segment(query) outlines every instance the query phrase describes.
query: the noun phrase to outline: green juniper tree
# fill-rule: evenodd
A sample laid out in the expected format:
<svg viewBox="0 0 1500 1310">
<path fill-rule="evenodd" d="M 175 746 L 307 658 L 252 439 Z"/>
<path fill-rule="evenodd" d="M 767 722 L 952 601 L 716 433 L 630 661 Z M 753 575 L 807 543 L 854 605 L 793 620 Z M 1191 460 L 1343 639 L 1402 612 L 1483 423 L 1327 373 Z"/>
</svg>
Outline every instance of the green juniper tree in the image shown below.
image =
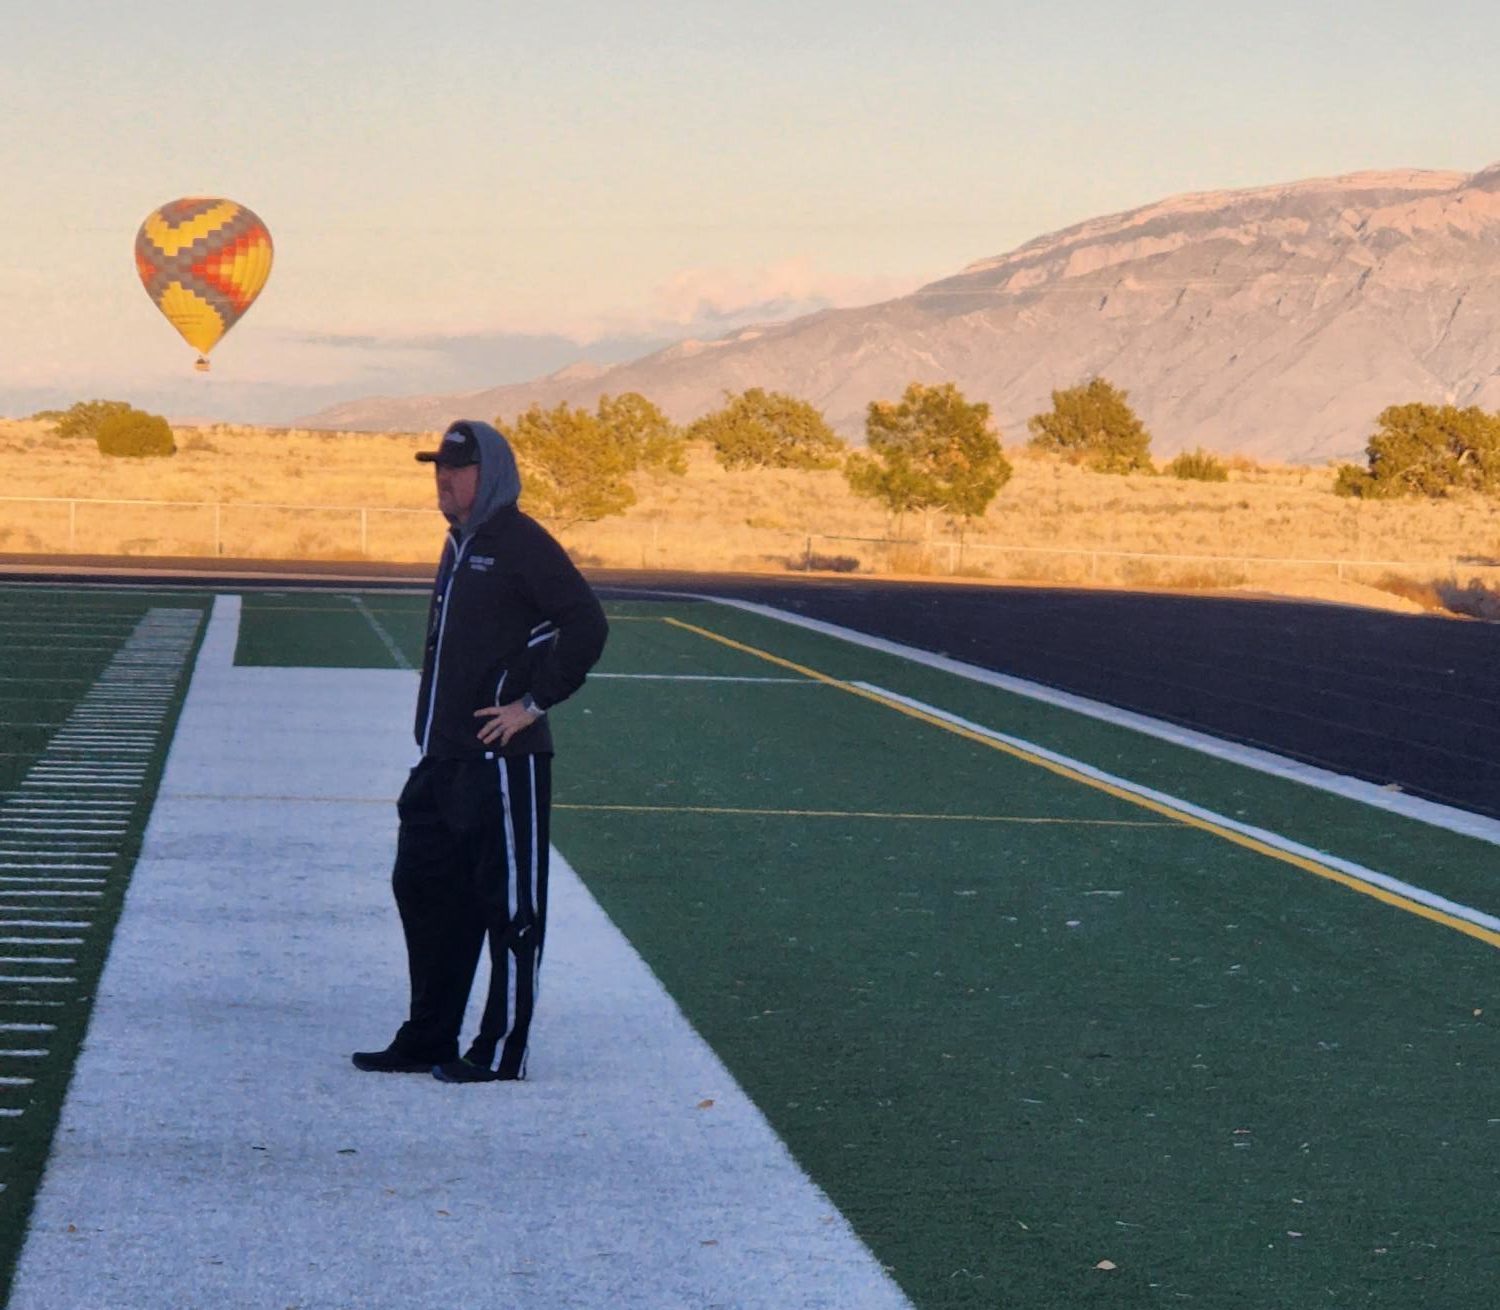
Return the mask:
<svg viewBox="0 0 1500 1310">
<path fill-rule="evenodd" d="M 1030 448 L 1055 453 L 1097 472 L 1120 474 L 1154 469 L 1149 452 L 1151 437 L 1129 404 L 1127 393 L 1114 387 L 1107 379 L 1095 376 L 1087 383 L 1064 390 L 1052 391 L 1052 410 L 1029 418 Z"/>
<path fill-rule="evenodd" d="M 738 395 L 726 395 L 726 403 L 719 409 L 701 417 L 687 429 L 687 438 L 709 442 L 720 465 L 731 470 L 759 467 L 805 469 L 827 469 L 836 467 L 846 446 L 830 428 L 821 412 L 809 403 L 783 393 L 752 388 Z"/>
<path fill-rule="evenodd" d="M 1376 419 L 1376 429 L 1367 442 L 1367 467 L 1345 464 L 1338 471 L 1334 487 L 1336 494 L 1372 499 L 1417 495 L 1438 498 L 1459 490 L 1500 493 L 1500 417 L 1474 407 L 1414 403 L 1387 407 Z"/>
<path fill-rule="evenodd" d="M 931 509 L 943 510 L 963 525 L 981 516 L 1012 473 L 990 421 L 990 407 L 983 402 L 969 403 L 953 383 L 931 386 L 912 382 L 899 402 L 874 401 L 868 406 L 866 422 L 867 453 L 854 453 L 845 464 L 845 475 L 853 492 L 879 500 L 900 521 L 908 511 Z"/>
</svg>

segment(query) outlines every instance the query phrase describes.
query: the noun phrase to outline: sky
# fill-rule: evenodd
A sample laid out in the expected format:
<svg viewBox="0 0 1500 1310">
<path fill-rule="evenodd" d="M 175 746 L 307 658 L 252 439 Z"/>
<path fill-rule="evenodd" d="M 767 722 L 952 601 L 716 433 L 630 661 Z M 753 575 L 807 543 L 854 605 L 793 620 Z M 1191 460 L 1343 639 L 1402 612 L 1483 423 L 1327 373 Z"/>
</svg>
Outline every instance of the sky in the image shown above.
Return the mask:
<svg viewBox="0 0 1500 1310">
<path fill-rule="evenodd" d="M 1500 160 L 1500 4 L 1456 1 L 1088 0 L 892 3 L 887 0 L 488 3 L 327 0 L 193 8 L 153 1 L 0 3 L 0 415 L 17 416 L 99 395 L 176 417 L 284 424 L 330 403 L 366 396 L 467 391 L 538 376 L 582 359 L 615 363 L 688 336 L 711 337 L 748 323 L 890 298 L 1050 231 L 1187 191 L 1218 190 L 1362 170 L 1412 167 L 1474 171 Z M 228 196 L 261 216 L 275 240 L 275 267 L 260 299 L 216 349 L 208 375 L 143 293 L 131 257 L 137 227 L 160 203 L 188 195 Z"/>
</svg>

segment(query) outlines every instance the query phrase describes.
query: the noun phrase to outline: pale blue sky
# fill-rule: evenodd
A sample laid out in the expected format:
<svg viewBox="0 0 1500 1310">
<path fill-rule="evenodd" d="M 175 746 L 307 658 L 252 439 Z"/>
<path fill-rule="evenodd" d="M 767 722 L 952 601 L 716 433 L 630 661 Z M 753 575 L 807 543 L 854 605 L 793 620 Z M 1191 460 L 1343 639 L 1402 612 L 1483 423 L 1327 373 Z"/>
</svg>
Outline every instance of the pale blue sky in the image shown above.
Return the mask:
<svg viewBox="0 0 1500 1310">
<path fill-rule="evenodd" d="M 1403 166 L 1472 171 L 1500 159 L 1500 102 L 1494 70 L 1500 6 L 1447 0 L 1245 4 L 1060 0 L 1050 3 L 611 3 L 375 5 L 339 1 L 196 7 L 159 3 L 0 3 L 0 414 L 102 393 L 178 413 L 282 420 L 336 398 L 381 392 L 456 390 L 533 375 L 589 352 L 613 360 L 675 335 L 712 333 L 747 318 L 884 298 L 1065 225 L 1174 194 Z M 218 349 L 208 378 L 190 374 L 191 354 L 157 315 L 136 281 L 129 251 L 140 219 L 167 198 L 223 194 L 251 206 L 271 227 L 278 254 L 267 292 Z"/>
</svg>

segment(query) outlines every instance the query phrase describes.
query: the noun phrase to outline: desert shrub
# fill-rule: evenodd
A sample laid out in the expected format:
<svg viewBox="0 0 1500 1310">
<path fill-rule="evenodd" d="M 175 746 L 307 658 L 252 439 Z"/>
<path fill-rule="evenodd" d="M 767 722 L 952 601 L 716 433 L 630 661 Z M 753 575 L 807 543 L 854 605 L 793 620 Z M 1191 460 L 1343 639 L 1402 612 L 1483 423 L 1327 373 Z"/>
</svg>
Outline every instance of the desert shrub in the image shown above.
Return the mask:
<svg viewBox="0 0 1500 1310">
<path fill-rule="evenodd" d="M 110 412 L 99 419 L 95 429 L 95 442 L 100 453 L 109 456 L 139 458 L 172 456 L 176 449 L 172 431 L 165 418 L 126 406 L 123 411 Z"/>
<path fill-rule="evenodd" d="M 1179 479 L 1209 482 L 1224 482 L 1228 480 L 1228 467 L 1213 453 L 1200 449 L 1189 452 L 1184 450 L 1168 463 L 1164 471 L 1169 475 Z"/>
<path fill-rule="evenodd" d="M 100 424 L 111 417 L 134 412 L 128 402 L 107 400 L 92 400 L 74 403 L 68 410 L 55 414 L 53 436 L 60 440 L 81 440 L 96 441 Z"/>
<path fill-rule="evenodd" d="M 785 566 L 789 571 L 818 571 L 848 573 L 857 571 L 861 562 L 855 557 L 839 555 L 825 555 L 817 553 L 795 555 L 786 559 Z"/>
</svg>

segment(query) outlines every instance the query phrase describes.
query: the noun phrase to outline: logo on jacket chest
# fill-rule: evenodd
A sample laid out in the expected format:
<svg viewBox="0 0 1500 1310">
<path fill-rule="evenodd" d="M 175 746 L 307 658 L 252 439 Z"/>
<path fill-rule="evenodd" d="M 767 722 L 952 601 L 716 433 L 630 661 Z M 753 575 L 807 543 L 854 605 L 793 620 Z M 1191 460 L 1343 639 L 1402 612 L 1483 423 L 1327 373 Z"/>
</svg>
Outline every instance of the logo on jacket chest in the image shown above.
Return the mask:
<svg viewBox="0 0 1500 1310">
<path fill-rule="evenodd" d="M 475 571 L 488 572 L 495 566 L 495 557 L 475 554 L 469 556 L 467 562 L 470 569 Z"/>
</svg>

